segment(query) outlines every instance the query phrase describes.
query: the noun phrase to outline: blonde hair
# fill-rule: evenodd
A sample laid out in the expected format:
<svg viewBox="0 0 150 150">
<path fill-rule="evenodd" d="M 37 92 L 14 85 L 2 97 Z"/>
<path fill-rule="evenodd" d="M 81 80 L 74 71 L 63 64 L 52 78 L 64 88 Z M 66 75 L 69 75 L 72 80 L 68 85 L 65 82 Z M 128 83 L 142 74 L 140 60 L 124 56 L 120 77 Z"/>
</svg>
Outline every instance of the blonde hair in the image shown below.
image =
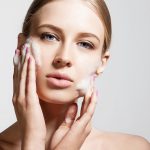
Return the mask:
<svg viewBox="0 0 150 150">
<path fill-rule="evenodd" d="M 104 54 L 109 48 L 111 43 L 112 30 L 111 23 L 111 17 L 108 9 L 105 2 L 103 1 L 105 0 L 82 0 L 86 2 L 87 2 L 93 6 L 98 14 L 103 24 L 104 28 L 104 41 L 102 53 Z M 55 1 L 53 0 L 34 0 L 29 8 L 29 9 L 26 15 L 23 25 L 22 29 L 22 33 L 26 36 L 29 36 L 32 22 L 32 16 L 43 6 L 49 2 Z"/>
</svg>

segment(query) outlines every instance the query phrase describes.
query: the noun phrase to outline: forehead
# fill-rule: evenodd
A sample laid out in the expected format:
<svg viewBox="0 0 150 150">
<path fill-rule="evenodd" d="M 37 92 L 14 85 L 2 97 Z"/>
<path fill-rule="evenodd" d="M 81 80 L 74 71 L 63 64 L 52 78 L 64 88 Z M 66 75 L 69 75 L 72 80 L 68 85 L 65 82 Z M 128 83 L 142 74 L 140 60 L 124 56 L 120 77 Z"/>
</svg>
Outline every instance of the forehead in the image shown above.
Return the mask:
<svg viewBox="0 0 150 150">
<path fill-rule="evenodd" d="M 50 2 L 45 5 L 37 11 L 35 16 L 34 17 L 35 21 L 33 21 L 35 27 L 36 25 L 38 26 L 44 24 L 53 24 L 57 26 L 62 28 L 64 31 L 69 32 L 87 32 L 87 31 L 97 35 L 98 37 L 103 38 L 104 34 L 104 28 L 101 20 L 97 13 L 90 7 L 87 4 L 87 3 L 80 0 L 57 0 Z"/>
</svg>

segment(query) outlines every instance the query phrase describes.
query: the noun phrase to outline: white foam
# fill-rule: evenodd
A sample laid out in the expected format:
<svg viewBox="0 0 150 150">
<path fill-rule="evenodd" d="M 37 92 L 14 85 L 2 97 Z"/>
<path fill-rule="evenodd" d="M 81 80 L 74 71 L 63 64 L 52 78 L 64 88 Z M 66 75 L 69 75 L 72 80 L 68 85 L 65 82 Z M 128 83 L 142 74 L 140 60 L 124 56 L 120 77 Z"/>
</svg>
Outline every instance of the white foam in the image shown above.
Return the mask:
<svg viewBox="0 0 150 150">
<path fill-rule="evenodd" d="M 18 65 L 19 63 L 19 57 L 16 53 L 13 59 L 14 65 Z"/>
<path fill-rule="evenodd" d="M 29 49 L 30 47 L 31 53 L 33 56 L 35 60 L 36 64 L 36 65 L 41 66 L 41 62 L 40 55 L 41 57 L 40 52 L 40 46 L 34 41 L 30 39 L 32 38 L 28 38 L 26 41 L 26 42 L 22 51 L 22 62 L 24 62 L 26 51 L 27 46 Z"/>
<path fill-rule="evenodd" d="M 33 55 L 35 59 L 37 65 L 41 66 L 41 62 L 40 55 L 41 57 L 40 52 L 40 47 L 36 42 L 32 41 L 31 46 Z"/>
<path fill-rule="evenodd" d="M 86 93 L 90 85 L 91 80 L 91 76 L 90 76 L 86 78 L 85 78 L 79 82 L 76 86 L 76 90 L 83 94 L 87 94 Z"/>
</svg>

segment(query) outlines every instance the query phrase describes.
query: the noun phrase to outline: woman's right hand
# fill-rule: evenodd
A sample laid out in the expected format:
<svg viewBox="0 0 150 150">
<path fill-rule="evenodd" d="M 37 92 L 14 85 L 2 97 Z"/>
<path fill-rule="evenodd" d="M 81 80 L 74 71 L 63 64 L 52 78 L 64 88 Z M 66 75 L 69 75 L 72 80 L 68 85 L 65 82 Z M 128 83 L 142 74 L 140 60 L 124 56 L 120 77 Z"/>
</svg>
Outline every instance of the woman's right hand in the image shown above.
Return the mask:
<svg viewBox="0 0 150 150">
<path fill-rule="evenodd" d="M 98 94 L 94 87 L 93 86 L 94 82 L 93 81 L 87 92 L 82 103 L 81 112 L 80 110 L 80 115 L 76 120 L 76 118 L 78 107 L 79 106 L 75 103 L 72 104 L 69 108 L 66 114 L 66 117 L 64 121 L 56 131 L 53 136 L 52 140 L 50 144 L 50 150 L 79 150 L 87 137 L 91 132 L 92 128 L 92 117 L 94 113 L 96 106 L 97 102 L 97 98 Z"/>
<path fill-rule="evenodd" d="M 40 105 L 38 96 L 36 92 L 36 79 L 35 62 L 34 58 L 30 55 L 29 50 L 29 48 L 26 48 L 26 51 L 25 60 L 21 54 L 21 51 L 17 49 L 14 58 L 14 64 L 13 85 L 13 103 L 15 110 L 16 115 L 20 129 L 21 133 L 22 144 L 22 148 L 20 149 L 26 150 L 30 149 L 30 150 L 34 149 L 33 150 L 37 149 L 37 147 L 41 150 L 45 150 L 46 127 L 42 110 Z M 24 59 L 24 61 L 21 60 Z"/>
</svg>

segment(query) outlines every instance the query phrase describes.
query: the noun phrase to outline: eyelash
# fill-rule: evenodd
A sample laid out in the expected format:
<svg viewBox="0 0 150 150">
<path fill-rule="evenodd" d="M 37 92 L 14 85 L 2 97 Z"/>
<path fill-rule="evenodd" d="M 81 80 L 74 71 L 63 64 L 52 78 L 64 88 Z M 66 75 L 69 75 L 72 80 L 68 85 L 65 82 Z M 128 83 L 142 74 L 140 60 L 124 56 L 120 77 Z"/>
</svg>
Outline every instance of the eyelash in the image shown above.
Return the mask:
<svg viewBox="0 0 150 150">
<path fill-rule="evenodd" d="M 87 49 L 94 49 L 94 45 L 91 42 L 80 42 L 79 44 L 85 45 L 82 47 L 87 48 Z M 85 46 L 86 43 L 86 46 Z M 91 44 L 90 43 L 91 43 Z M 85 46 L 85 47 L 84 46 Z M 88 47 L 88 48 L 87 47 Z"/>
<path fill-rule="evenodd" d="M 50 33 L 42 33 L 40 37 L 43 40 L 53 41 L 53 40 L 48 40 L 46 37 L 51 37 L 51 38 L 55 38 L 55 41 L 60 41 L 60 39 L 56 35 L 53 34 L 50 34 Z M 84 45 L 83 47 L 88 49 L 94 49 L 94 44 L 90 42 L 79 42 L 78 44 L 81 45 L 81 44 Z M 86 46 L 85 46 L 86 45 Z"/>
<path fill-rule="evenodd" d="M 54 38 L 58 41 L 59 41 L 59 38 L 53 34 L 46 33 L 42 33 L 40 37 L 43 41 L 44 39 L 49 41 L 53 41 L 54 40 L 50 40 L 46 39 L 46 37 L 50 37 L 50 36 Z"/>
</svg>

